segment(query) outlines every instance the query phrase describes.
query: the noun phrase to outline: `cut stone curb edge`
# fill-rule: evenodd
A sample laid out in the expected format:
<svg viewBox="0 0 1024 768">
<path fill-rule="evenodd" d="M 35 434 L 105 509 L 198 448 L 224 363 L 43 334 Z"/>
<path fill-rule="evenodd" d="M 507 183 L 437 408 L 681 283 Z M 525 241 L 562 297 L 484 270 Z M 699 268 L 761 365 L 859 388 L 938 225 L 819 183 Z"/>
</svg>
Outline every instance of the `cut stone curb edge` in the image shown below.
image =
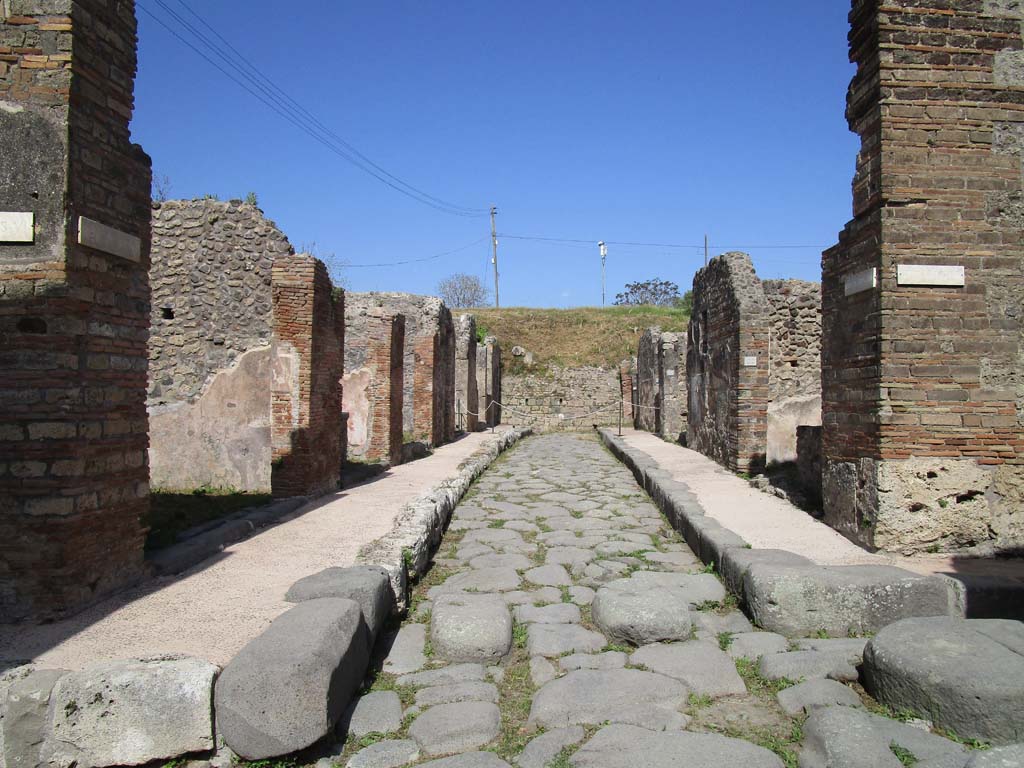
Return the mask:
<svg viewBox="0 0 1024 768">
<path fill-rule="evenodd" d="M 354 563 L 358 565 L 375 565 L 383 567 L 388 573 L 395 599 L 396 610 L 401 614 L 408 606 L 409 575 L 421 576 L 425 573 L 447 527 L 453 511 L 475 479 L 481 475 L 495 459 L 523 438 L 533 434 L 532 428 L 514 428 L 498 435 L 498 439 L 481 446 L 459 465 L 456 475 L 443 481 L 406 505 L 398 515 L 395 525 L 389 533 L 362 548 Z"/>
<path fill-rule="evenodd" d="M 638 483 L 649 495 L 668 520 L 702 561 L 715 567 L 729 591 L 736 595 L 741 605 L 749 612 L 759 604 L 775 602 L 775 595 L 762 594 L 762 582 L 770 579 L 752 579 L 748 577 L 753 562 L 757 561 L 759 575 L 779 573 L 781 580 L 790 575 L 787 571 L 802 570 L 809 581 L 818 578 L 822 592 L 834 587 L 835 577 L 842 573 L 866 572 L 876 566 L 846 566 L 842 567 L 816 566 L 808 559 L 789 551 L 754 548 L 740 536 L 705 514 L 705 510 L 685 482 L 675 479 L 646 453 L 629 446 L 609 428 L 599 428 L 600 441 L 632 472 Z M 940 615 L 965 616 L 966 601 L 963 586 L 959 581 L 943 576 L 922 577 L 904 572 L 931 593 L 931 608 L 924 608 L 924 615 Z M 801 629 L 792 626 L 773 625 L 758 617 L 763 628 L 791 636 L 801 635 Z M 865 608 L 864 616 L 858 619 L 865 631 L 877 631 L 880 619 Z M 897 615 L 880 623 L 921 614 L 912 605 L 913 599 L 907 597 L 907 615 Z M 802 627 L 805 632 L 813 633 L 815 628 Z M 942 612 L 932 612 L 940 602 Z"/>
</svg>

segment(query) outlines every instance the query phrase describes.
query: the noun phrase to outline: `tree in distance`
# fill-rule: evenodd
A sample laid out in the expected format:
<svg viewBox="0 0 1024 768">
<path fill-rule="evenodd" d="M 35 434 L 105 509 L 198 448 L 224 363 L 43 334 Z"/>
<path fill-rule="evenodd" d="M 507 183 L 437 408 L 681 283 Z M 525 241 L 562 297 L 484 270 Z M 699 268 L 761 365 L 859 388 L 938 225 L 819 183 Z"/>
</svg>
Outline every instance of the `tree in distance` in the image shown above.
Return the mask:
<svg viewBox="0 0 1024 768">
<path fill-rule="evenodd" d="M 489 301 L 489 290 L 483 285 L 478 277 L 462 273 L 456 273 L 438 283 L 437 293 L 447 306 L 454 308 L 474 308 L 486 306 Z"/>
<path fill-rule="evenodd" d="M 625 287 L 624 292 L 617 294 L 613 304 L 618 305 L 635 305 L 676 306 L 684 299 L 679 293 L 679 288 L 676 283 L 655 278 L 641 282 L 628 283 Z"/>
</svg>

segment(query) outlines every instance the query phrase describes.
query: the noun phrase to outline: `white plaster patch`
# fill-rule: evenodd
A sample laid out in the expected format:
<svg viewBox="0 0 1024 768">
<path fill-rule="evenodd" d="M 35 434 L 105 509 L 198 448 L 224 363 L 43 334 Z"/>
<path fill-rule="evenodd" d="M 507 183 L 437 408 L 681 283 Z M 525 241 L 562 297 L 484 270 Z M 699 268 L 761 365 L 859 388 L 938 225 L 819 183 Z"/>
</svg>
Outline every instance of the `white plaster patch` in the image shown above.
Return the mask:
<svg viewBox="0 0 1024 768">
<path fill-rule="evenodd" d="M 756 367 L 758 363 L 758 359 L 757 356 L 745 356 L 743 359 L 743 367 Z"/>
<path fill-rule="evenodd" d="M 897 283 L 901 286 L 909 285 L 922 286 L 942 286 L 963 287 L 965 283 L 965 270 L 963 266 L 928 265 L 902 265 L 897 265 Z"/>
<path fill-rule="evenodd" d="M 1024 51 L 1012 50 L 1004 50 L 996 53 L 993 68 L 995 84 L 999 86 L 1010 87 L 1019 87 L 1024 86 Z"/>
<path fill-rule="evenodd" d="M 78 244 L 136 262 L 140 261 L 141 255 L 141 241 L 139 237 L 126 233 L 85 217 L 79 217 Z"/>
<path fill-rule="evenodd" d="M 873 268 L 850 274 L 844 278 L 844 296 L 850 296 L 877 287 L 877 270 Z"/>
<path fill-rule="evenodd" d="M 18 104 L 6 101 L 0 100 L 0 110 L 10 114 L 16 114 L 24 111 L 24 107 Z"/>
<path fill-rule="evenodd" d="M 0 243 L 34 243 L 34 212 L 0 212 Z"/>
</svg>

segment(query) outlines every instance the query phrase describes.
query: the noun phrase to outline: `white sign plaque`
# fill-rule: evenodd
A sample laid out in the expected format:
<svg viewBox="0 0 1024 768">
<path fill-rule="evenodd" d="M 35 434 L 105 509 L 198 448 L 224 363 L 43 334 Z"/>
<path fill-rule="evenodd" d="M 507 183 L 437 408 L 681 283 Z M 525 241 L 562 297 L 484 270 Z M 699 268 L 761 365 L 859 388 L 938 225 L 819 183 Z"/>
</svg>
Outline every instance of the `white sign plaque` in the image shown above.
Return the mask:
<svg viewBox="0 0 1024 768">
<path fill-rule="evenodd" d="M 85 217 L 79 217 L 79 225 L 78 240 L 79 244 L 98 250 L 132 261 L 138 262 L 141 257 L 141 240 L 136 236 L 128 234 Z"/>
<path fill-rule="evenodd" d="M 965 283 L 965 268 L 961 266 L 927 265 L 909 265 L 899 264 L 897 268 L 897 284 L 901 286 L 942 286 L 963 287 Z"/>
<path fill-rule="evenodd" d="M 868 290 L 874 289 L 877 285 L 877 271 L 874 267 L 860 272 L 853 273 L 845 277 L 844 282 L 844 292 L 845 296 L 853 295 Z"/>
<path fill-rule="evenodd" d="M 757 356 L 745 356 L 743 359 L 743 367 L 756 367 L 758 363 L 758 359 Z"/>
<path fill-rule="evenodd" d="M 0 212 L 0 243 L 34 243 L 34 212 Z"/>
</svg>

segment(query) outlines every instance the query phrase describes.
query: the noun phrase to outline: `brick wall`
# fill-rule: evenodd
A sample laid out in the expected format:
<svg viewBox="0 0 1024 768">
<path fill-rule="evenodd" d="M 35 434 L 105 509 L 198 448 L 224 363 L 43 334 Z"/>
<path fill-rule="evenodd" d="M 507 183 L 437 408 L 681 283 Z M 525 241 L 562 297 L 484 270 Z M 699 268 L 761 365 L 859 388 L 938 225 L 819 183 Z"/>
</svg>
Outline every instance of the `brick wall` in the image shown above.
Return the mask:
<svg viewBox="0 0 1024 768">
<path fill-rule="evenodd" d="M 686 369 L 688 389 L 687 444 L 731 469 L 740 472 L 759 471 L 765 464 L 767 415 L 769 396 L 768 354 L 769 343 L 768 305 L 750 259 L 745 253 L 732 252 L 716 257 L 695 275 L 693 286 L 694 303 L 689 328 Z"/>
<path fill-rule="evenodd" d="M 477 431 L 483 414 L 479 409 L 479 394 L 477 376 L 477 358 L 478 352 L 476 322 L 472 315 L 461 314 L 455 324 L 456 348 L 455 396 L 456 404 L 456 417 L 461 422 L 456 425 L 467 432 Z"/>
<path fill-rule="evenodd" d="M 481 416 L 481 424 L 490 427 L 496 426 L 501 423 L 501 390 L 502 380 L 501 347 L 496 338 L 492 336 L 487 336 L 482 346 L 478 346 L 477 355 L 478 411 Z"/>
<path fill-rule="evenodd" d="M 910 551 L 926 548 L 983 552 L 1018 549 L 1024 541 L 1024 471 L 1022 465 L 1024 410 L 1021 322 L 1024 311 L 1022 148 L 1024 141 L 1024 64 L 1021 5 L 1015 0 L 900 0 L 882 5 L 877 0 L 855 0 L 851 14 L 850 51 L 858 69 L 848 94 L 847 120 L 862 142 L 853 185 L 854 218 L 823 258 L 823 477 L 826 520 L 846 535 L 868 546 Z M 964 286 L 940 279 L 936 266 L 964 267 Z M 926 266 L 923 276 L 900 278 L 899 269 L 908 265 Z"/>
<path fill-rule="evenodd" d="M 187 489 L 208 486 L 269 493 L 271 480 L 270 414 L 272 310 L 272 267 L 275 257 L 294 253 L 285 235 L 256 207 L 239 201 L 189 200 L 153 204 L 153 242 L 150 275 L 152 303 L 149 351 L 150 478 L 154 488 Z"/>
<path fill-rule="evenodd" d="M 271 399 L 272 490 L 275 496 L 317 495 L 339 488 L 343 446 L 342 389 L 345 320 L 343 292 L 333 288 L 325 264 L 307 254 L 277 257 L 272 270 L 274 345 L 273 375 Z"/>
<path fill-rule="evenodd" d="M 143 518 L 147 511 L 146 337 L 149 318 L 150 160 L 129 136 L 136 65 L 136 22 L 132 3 L 114 0 L 23 2 L 0 6 L 0 80 L 0 211 L 34 214 L 34 229 L 29 242 L 0 244 L 0 621 L 50 617 L 75 610 L 142 576 Z"/>
<path fill-rule="evenodd" d="M 344 409 L 348 414 L 348 443 L 350 455 L 353 459 L 397 465 L 402 460 L 403 420 L 405 316 L 392 314 L 389 309 L 375 305 L 369 294 L 348 293 L 346 297 Z"/>
</svg>

